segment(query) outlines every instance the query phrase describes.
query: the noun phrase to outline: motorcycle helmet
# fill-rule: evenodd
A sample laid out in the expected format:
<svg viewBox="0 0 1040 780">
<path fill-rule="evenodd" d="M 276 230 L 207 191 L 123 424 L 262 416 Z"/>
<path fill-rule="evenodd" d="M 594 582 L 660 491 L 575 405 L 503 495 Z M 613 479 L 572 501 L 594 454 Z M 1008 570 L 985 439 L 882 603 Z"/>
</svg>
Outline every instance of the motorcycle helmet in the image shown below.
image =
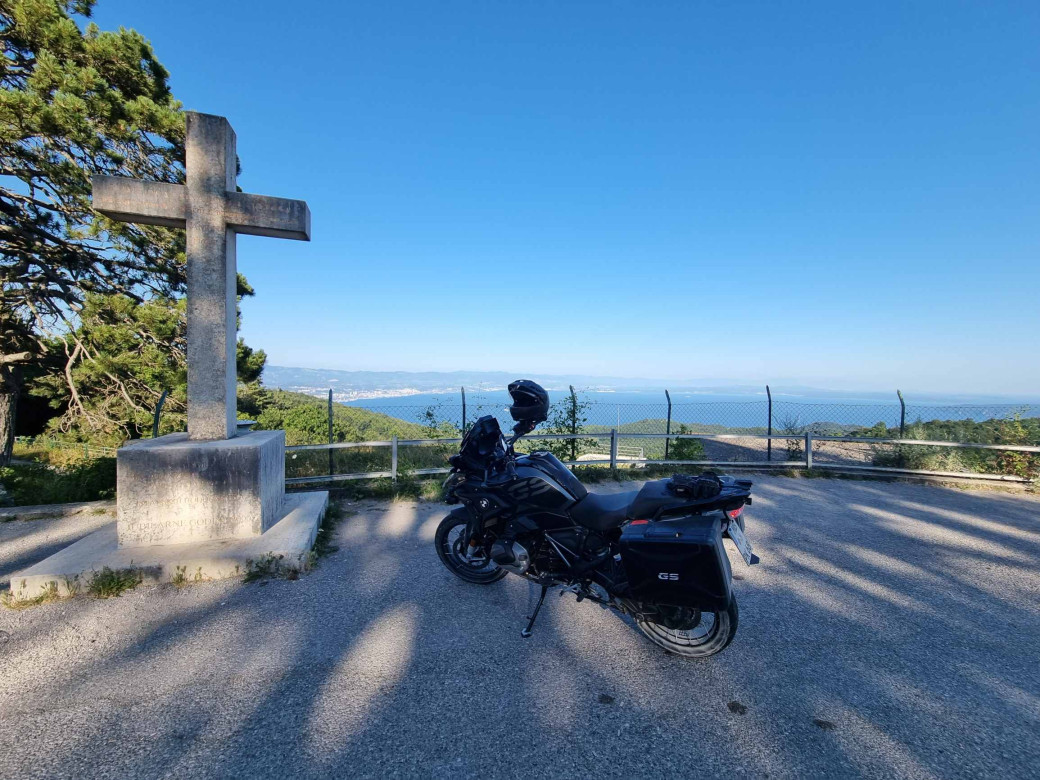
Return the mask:
<svg viewBox="0 0 1040 780">
<path fill-rule="evenodd" d="M 549 407 L 549 398 L 547 392 L 538 384 L 530 380 L 521 379 L 509 384 L 507 389 L 514 403 L 509 410 L 514 421 L 540 423 L 547 419 Z"/>
</svg>

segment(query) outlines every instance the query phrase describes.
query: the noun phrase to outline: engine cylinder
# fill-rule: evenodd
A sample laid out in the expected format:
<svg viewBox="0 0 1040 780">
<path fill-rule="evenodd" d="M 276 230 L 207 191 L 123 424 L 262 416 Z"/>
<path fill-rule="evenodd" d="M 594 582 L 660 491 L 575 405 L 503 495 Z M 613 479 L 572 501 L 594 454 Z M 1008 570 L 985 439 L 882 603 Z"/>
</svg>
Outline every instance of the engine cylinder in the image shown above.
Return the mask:
<svg viewBox="0 0 1040 780">
<path fill-rule="evenodd" d="M 530 556 L 528 550 L 516 541 L 495 540 L 491 549 L 491 556 L 493 561 L 502 568 L 517 574 L 525 574 L 530 567 Z"/>
</svg>

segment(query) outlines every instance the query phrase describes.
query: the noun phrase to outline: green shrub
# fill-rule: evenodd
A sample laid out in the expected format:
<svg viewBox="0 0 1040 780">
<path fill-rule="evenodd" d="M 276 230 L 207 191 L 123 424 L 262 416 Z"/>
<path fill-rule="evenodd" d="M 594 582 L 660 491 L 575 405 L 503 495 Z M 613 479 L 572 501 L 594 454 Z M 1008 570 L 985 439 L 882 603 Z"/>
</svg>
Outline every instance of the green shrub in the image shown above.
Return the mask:
<svg viewBox="0 0 1040 780">
<path fill-rule="evenodd" d="M 706 459 L 705 450 L 702 441 L 695 439 L 676 439 L 671 442 L 668 456 L 670 460 L 682 460 L 693 461 Z M 675 433 L 686 435 L 694 432 L 685 424 L 680 424 Z"/>
<path fill-rule="evenodd" d="M 14 465 L 0 470 L 0 480 L 16 505 L 54 504 L 114 498 L 116 488 L 116 458 L 99 458 L 93 460 L 71 463 L 62 467 L 55 467 L 39 464 Z"/>
<path fill-rule="evenodd" d="M 872 465 L 921 470 L 1012 475 L 1032 479 L 1040 478 L 1040 456 L 1018 452 L 1004 452 L 997 450 L 946 448 L 918 445 L 873 446 Z M 1004 420 L 993 419 L 978 423 L 971 421 L 917 421 L 907 426 L 906 439 L 939 441 L 943 440 L 1012 445 L 1035 445 L 1040 437 L 1037 418 L 1024 419 L 1015 416 Z"/>
</svg>

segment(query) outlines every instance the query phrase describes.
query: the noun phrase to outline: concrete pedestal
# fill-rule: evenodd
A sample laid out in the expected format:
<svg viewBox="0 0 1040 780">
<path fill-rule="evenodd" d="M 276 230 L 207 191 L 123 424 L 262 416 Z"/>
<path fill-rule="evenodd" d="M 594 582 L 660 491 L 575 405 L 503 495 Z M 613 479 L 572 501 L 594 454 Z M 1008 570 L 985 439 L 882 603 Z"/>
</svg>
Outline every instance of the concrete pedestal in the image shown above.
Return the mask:
<svg viewBox="0 0 1040 780">
<path fill-rule="evenodd" d="M 316 533 L 328 504 L 328 492 L 284 495 L 284 431 L 261 431 L 245 433 L 228 440 L 192 441 L 183 433 L 131 443 L 117 452 L 117 521 L 29 568 L 11 575 L 11 596 L 16 600 L 32 599 L 53 589 L 59 596 L 69 596 L 88 588 L 94 576 L 105 569 L 137 571 L 142 582 L 178 582 L 207 580 L 245 575 L 252 567 L 305 569 Z"/>
<path fill-rule="evenodd" d="M 191 441 L 185 433 L 175 433 L 152 440 L 137 441 L 122 447 L 117 454 L 117 536 L 119 548 L 186 543 L 223 539 L 245 539 L 260 536 L 282 518 L 284 490 L 284 431 L 255 431 L 224 440 Z"/>
<path fill-rule="evenodd" d="M 42 561 L 11 576 L 11 596 L 15 601 L 31 599 L 52 590 L 59 597 L 70 597 L 87 591 L 94 576 L 106 568 L 116 571 L 134 570 L 145 585 L 171 582 L 182 584 L 242 576 L 259 567 L 269 570 L 306 570 L 317 531 L 328 505 L 328 492 L 311 492 L 285 495 L 283 517 L 262 535 L 246 539 L 233 539 L 127 548 L 117 546 L 116 522 L 111 523 Z"/>
</svg>

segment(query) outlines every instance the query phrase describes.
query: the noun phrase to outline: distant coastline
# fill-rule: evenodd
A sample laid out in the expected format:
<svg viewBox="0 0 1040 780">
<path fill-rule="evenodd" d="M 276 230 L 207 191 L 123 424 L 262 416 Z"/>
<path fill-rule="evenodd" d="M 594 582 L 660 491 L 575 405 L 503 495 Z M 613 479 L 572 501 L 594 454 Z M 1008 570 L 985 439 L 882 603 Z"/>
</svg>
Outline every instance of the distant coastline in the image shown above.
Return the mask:
<svg viewBox="0 0 1040 780">
<path fill-rule="evenodd" d="M 353 404 L 368 401 L 383 405 L 396 399 L 413 399 L 418 405 L 460 399 L 462 387 L 473 401 L 483 395 L 504 397 L 506 386 L 520 375 L 501 372 L 381 372 L 299 368 L 269 365 L 264 369 L 263 382 L 270 387 L 324 397 L 331 388 L 335 402 Z M 645 403 L 662 398 L 667 387 L 676 403 L 681 397 L 688 403 L 722 401 L 766 401 L 766 386 L 737 381 L 716 380 L 686 381 L 621 378 L 578 375 L 566 376 L 525 375 L 540 382 L 553 395 L 564 395 L 571 385 L 590 400 L 606 403 Z M 772 399 L 804 403 L 897 404 L 896 390 L 837 390 L 778 382 L 772 385 Z M 963 393 L 952 387 L 947 391 L 917 392 L 903 388 L 907 400 L 920 404 L 1040 404 L 1040 393 L 1011 396 L 1004 394 Z"/>
</svg>

